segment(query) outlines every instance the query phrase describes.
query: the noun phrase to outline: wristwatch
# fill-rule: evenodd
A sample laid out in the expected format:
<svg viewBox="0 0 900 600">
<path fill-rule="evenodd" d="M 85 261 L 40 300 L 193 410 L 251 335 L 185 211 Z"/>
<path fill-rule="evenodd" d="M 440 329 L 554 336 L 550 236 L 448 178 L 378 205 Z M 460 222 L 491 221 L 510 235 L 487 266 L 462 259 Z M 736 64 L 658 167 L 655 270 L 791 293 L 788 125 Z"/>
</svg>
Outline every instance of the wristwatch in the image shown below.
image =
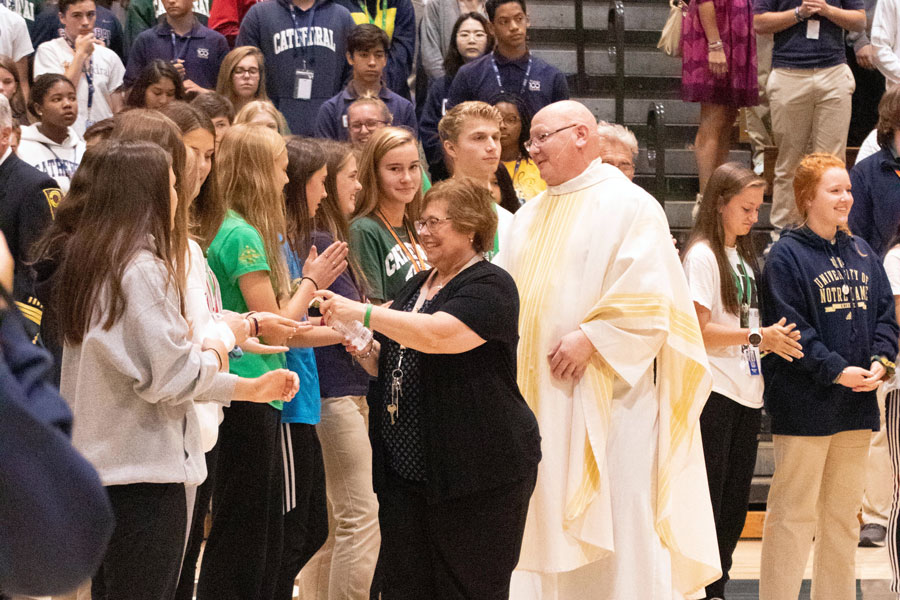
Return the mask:
<svg viewBox="0 0 900 600">
<path fill-rule="evenodd" d="M 762 341 L 762 337 L 759 328 L 751 328 L 748 337 L 748 342 L 751 346 L 758 347 Z"/>
</svg>

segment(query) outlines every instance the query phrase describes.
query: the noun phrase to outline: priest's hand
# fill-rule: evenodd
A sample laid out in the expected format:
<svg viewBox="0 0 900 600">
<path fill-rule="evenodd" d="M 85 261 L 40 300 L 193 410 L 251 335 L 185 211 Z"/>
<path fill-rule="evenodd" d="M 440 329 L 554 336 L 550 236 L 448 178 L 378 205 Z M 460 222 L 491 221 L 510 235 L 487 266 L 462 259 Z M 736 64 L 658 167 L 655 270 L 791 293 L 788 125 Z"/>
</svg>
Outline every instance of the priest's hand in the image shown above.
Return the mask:
<svg viewBox="0 0 900 600">
<path fill-rule="evenodd" d="M 562 337 L 548 354 L 552 377 L 562 380 L 570 380 L 577 383 L 583 376 L 588 363 L 595 349 L 588 337 L 579 329 Z"/>
</svg>

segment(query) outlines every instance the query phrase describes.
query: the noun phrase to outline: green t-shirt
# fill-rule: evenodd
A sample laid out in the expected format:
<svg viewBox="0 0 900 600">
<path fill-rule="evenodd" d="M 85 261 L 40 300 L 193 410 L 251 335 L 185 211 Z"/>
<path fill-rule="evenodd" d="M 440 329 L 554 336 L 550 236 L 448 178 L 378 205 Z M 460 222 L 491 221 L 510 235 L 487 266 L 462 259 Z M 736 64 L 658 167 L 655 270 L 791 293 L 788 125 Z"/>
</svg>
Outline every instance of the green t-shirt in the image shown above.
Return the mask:
<svg viewBox="0 0 900 600">
<path fill-rule="evenodd" d="M 258 231 L 233 210 L 229 210 L 208 251 L 207 260 L 209 265 L 219 282 L 223 308 L 240 313 L 249 312 L 240 288 L 238 281 L 241 276 L 256 271 L 270 271 L 262 239 Z M 230 372 L 243 377 L 254 378 L 276 369 L 285 368 L 286 362 L 284 353 L 265 355 L 245 353 L 241 358 L 230 360 Z M 282 406 L 282 401 L 274 401 L 269 404 L 280 410 Z"/>
<path fill-rule="evenodd" d="M 355 259 L 364 273 L 367 285 L 367 294 L 370 298 L 384 302 L 393 299 L 403 286 L 416 272 L 408 255 L 381 222 L 375 217 L 367 216 L 355 220 L 350 226 L 350 247 Z M 416 257 L 416 251 L 410 241 L 405 226 L 393 230 L 412 255 Z M 426 253 L 419 247 L 419 255 L 424 260 Z"/>
</svg>

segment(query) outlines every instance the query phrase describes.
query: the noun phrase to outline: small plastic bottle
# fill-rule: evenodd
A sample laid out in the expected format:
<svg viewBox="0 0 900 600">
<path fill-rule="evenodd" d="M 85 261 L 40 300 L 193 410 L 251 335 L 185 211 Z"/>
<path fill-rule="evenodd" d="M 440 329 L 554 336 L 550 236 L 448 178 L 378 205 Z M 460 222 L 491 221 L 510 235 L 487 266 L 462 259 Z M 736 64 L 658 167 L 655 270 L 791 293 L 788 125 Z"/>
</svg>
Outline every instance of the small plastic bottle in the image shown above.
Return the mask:
<svg viewBox="0 0 900 600">
<path fill-rule="evenodd" d="M 353 346 L 360 351 L 364 350 L 369 344 L 373 338 L 373 334 L 371 330 L 367 329 L 360 321 L 354 320 L 347 322 L 339 321 L 335 320 L 330 326 L 339 333 Z"/>
</svg>

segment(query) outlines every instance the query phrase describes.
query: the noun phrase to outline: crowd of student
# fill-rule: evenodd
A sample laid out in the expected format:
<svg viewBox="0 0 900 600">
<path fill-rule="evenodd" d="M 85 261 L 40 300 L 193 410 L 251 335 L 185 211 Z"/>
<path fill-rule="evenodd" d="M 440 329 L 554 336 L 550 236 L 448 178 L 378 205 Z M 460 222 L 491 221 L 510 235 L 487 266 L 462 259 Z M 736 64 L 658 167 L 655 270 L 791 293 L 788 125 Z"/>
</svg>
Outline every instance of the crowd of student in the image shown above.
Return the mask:
<svg viewBox="0 0 900 600">
<path fill-rule="evenodd" d="M 796 598 L 810 547 L 815 539 L 814 587 L 854 598 L 854 557 L 871 430 L 880 429 L 876 388 L 886 408 L 889 453 L 900 457 L 897 393 L 892 380 L 899 333 L 895 315 L 898 281 L 900 88 L 889 89 L 880 103 L 876 131 L 850 171 L 835 154 L 806 154 L 817 131 L 842 127 L 828 111 L 798 117 L 773 81 L 812 72 L 819 91 L 840 94 L 834 40 L 858 21 L 855 7 L 757 6 L 757 30 L 777 30 L 770 97 L 779 151 L 772 222 L 781 232 L 761 270 L 752 235 L 766 183 L 749 169 L 726 161 L 735 107 L 756 103 L 756 56 L 749 9 L 720 10 L 718 1 L 692 4 L 685 30 L 685 97 L 704 104 L 697 146 L 701 191 L 696 224 L 673 276 L 673 251 L 660 209 L 633 185 L 638 141 L 623 125 L 596 123 L 583 106 L 569 102 L 564 74 L 528 51 L 525 0 L 430 0 L 418 35 L 410 0 L 296 0 L 129 3 L 126 22 L 93 0 L 59 0 L 57 5 L 28 4 L 25 18 L 0 4 L 0 219 L 13 273 L 0 333 L 6 364 L 25 395 L 54 396 L 24 364 L 43 365 L 73 414 L 72 443 L 96 471 L 107 494 L 56 511 L 92 510 L 92 528 L 73 529 L 96 556 L 70 561 L 92 580 L 66 598 L 191 599 L 211 599 L 290 599 L 298 583 L 301 598 L 506 598 L 522 551 L 518 595 L 537 598 L 587 591 L 676 588 L 723 599 L 732 555 L 746 516 L 764 396 L 775 439 L 776 462 L 762 551 L 761 598 Z M 578 394 L 581 379 L 610 404 L 621 401 L 602 422 L 613 431 L 650 410 L 638 399 L 656 386 L 655 353 L 663 382 L 673 354 L 708 363 L 711 385 L 695 413 L 684 400 L 708 379 L 685 367 L 680 409 L 688 429 L 658 444 L 672 449 L 699 427 L 708 485 L 692 488 L 698 523 L 709 505 L 720 572 L 695 570 L 684 580 L 674 558 L 646 581 L 640 570 L 694 545 L 653 521 L 642 479 L 633 502 L 595 487 L 633 478 L 626 460 L 658 459 L 609 447 L 610 470 L 561 484 L 538 461 L 596 456 L 592 409 L 567 421 L 573 432 L 588 422 L 584 438 L 563 445 L 536 398 L 535 367 L 524 367 L 549 303 L 549 255 L 534 253 L 569 227 L 605 228 L 572 217 L 607 209 L 610 223 L 639 219 L 642 229 L 588 237 L 613 255 L 596 288 L 573 303 L 582 338 L 540 350 L 541 367 Z M 663 345 L 644 328 L 601 315 L 613 304 L 650 302 L 621 290 L 646 250 L 632 245 L 643 237 L 663 258 L 662 293 L 694 304 Z M 598 563 L 611 542 L 589 533 L 604 520 L 586 507 L 598 497 L 657 537 L 649 547 L 615 540 L 619 557 L 610 588 L 564 582 L 569 564 Z M 17 564 L 25 585 L 0 580 L 7 593 L 64 593 L 75 581 L 40 576 Z M 604 185 L 625 207 L 604 208 L 576 198 L 589 185 Z M 557 532 L 541 511 L 563 509 L 548 488 L 576 496 Z M 885 524 L 899 593 L 897 505 Z M 68 460 L 89 486 L 98 484 L 76 455 Z M 821 48 L 808 17 L 824 16 Z M 22 343 L 44 346 L 52 357 L 24 352 Z M 840 142 L 820 149 L 843 155 L 847 131 Z M 67 430 L 65 408 L 52 423 Z M 619 368 L 633 358 L 643 371 Z"/>
</svg>

